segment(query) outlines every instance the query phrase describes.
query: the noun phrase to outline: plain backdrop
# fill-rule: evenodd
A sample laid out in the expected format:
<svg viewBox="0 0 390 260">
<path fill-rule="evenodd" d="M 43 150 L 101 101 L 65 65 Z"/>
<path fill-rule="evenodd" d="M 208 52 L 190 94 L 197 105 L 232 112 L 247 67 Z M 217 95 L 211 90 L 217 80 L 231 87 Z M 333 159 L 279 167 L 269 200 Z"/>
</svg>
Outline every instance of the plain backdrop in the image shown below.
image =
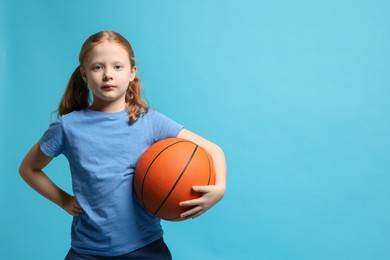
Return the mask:
<svg viewBox="0 0 390 260">
<path fill-rule="evenodd" d="M 151 106 L 197 133 L 218 144 L 225 150 L 228 166 L 228 189 L 223 200 L 200 218 L 179 223 L 163 222 L 165 237 L 175 259 L 292 259 L 390 259 L 390 2 L 377 0 L 290 1 L 286 0 L 266 1 L 259 0 L 137 1 L 123 0 L 45 1 L 0 0 L 0 120 L 1 124 L 0 217 L 0 258 L 9 260 L 30 259 L 44 260 L 63 259 L 69 248 L 71 216 L 39 195 L 25 184 L 18 174 L 19 164 L 29 149 L 41 136 L 56 115 L 55 111 L 71 73 L 78 64 L 78 52 L 88 36 L 102 30 L 116 30 L 130 41 L 134 48 L 138 66 L 138 75 L 143 83 L 145 95 Z M 62 155 L 46 168 L 46 173 L 60 186 L 71 193 L 70 176 L 66 159 Z"/>
</svg>

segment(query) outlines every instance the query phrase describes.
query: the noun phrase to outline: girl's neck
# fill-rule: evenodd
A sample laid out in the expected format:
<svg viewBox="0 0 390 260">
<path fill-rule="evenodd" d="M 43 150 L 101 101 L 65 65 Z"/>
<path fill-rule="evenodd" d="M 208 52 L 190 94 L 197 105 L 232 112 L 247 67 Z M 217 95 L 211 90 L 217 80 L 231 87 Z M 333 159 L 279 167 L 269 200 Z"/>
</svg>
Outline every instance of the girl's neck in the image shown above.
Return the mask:
<svg viewBox="0 0 390 260">
<path fill-rule="evenodd" d="M 119 112 L 125 109 L 126 107 L 126 103 L 114 103 L 116 102 L 110 103 L 101 103 L 95 102 L 88 108 L 95 111 L 112 113 Z"/>
</svg>

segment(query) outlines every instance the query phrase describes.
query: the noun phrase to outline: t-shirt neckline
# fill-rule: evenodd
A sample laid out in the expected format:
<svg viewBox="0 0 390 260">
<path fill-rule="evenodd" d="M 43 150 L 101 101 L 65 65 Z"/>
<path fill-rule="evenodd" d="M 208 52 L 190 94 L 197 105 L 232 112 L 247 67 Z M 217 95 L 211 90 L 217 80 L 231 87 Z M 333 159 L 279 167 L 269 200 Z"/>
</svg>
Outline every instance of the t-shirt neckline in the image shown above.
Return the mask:
<svg viewBox="0 0 390 260">
<path fill-rule="evenodd" d="M 93 110 L 89 108 L 85 108 L 86 113 L 92 115 L 99 115 L 114 116 L 122 114 L 122 113 L 127 112 L 127 109 L 125 109 L 115 112 L 109 112 L 99 111 Z"/>
</svg>

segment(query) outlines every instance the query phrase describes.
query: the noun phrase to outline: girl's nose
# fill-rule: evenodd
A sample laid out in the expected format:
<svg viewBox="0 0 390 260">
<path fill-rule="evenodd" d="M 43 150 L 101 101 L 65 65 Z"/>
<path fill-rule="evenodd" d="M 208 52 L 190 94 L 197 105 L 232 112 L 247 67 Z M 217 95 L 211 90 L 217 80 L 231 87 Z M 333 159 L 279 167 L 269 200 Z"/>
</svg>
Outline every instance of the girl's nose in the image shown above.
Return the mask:
<svg viewBox="0 0 390 260">
<path fill-rule="evenodd" d="M 103 76 L 103 81 L 108 81 L 114 79 L 112 77 L 106 74 Z"/>
</svg>

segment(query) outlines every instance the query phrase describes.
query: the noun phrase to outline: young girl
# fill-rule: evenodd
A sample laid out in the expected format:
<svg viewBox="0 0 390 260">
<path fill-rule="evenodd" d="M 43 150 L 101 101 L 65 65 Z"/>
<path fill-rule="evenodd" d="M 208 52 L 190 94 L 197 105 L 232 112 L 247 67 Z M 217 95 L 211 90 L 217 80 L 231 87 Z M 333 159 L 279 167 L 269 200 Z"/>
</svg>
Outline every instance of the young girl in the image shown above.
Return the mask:
<svg viewBox="0 0 390 260">
<path fill-rule="evenodd" d="M 128 41 L 119 34 L 111 31 L 103 31 L 90 36 L 83 45 L 79 57 L 80 64 L 73 73 L 60 103 L 58 120 L 51 124 L 40 140 L 30 150 L 21 164 L 19 171 L 24 180 L 38 192 L 74 216 L 71 229 L 71 247 L 65 259 L 110 259 L 110 257 L 122 256 L 114 259 L 171 259 L 171 254 L 163 240 L 163 233 L 159 220 L 142 208 L 135 197 L 132 184 L 134 170 L 137 160 L 148 147 L 159 140 L 171 137 L 185 138 L 194 142 L 206 149 L 213 159 L 216 175 L 216 184 L 208 186 L 194 186 L 193 190 L 203 194 L 200 198 L 183 202 L 179 205 L 192 207 L 181 215 L 182 219 L 196 218 L 216 204 L 224 195 L 226 183 L 226 165 L 223 151 L 216 145 L 185 129 L 179 124 L 156 111 L 151 110 L 141 97 L 140 82 L 136 75 L 137 69 L 133 50 Z M 63 153 L 69 161 L 72 178 L 72 187 L 74 196 L 67 193 L 53 183 L 42 170 L 52 159 Z M 90 90 L 94 100 L 89 102 Z"/>
</svg>

